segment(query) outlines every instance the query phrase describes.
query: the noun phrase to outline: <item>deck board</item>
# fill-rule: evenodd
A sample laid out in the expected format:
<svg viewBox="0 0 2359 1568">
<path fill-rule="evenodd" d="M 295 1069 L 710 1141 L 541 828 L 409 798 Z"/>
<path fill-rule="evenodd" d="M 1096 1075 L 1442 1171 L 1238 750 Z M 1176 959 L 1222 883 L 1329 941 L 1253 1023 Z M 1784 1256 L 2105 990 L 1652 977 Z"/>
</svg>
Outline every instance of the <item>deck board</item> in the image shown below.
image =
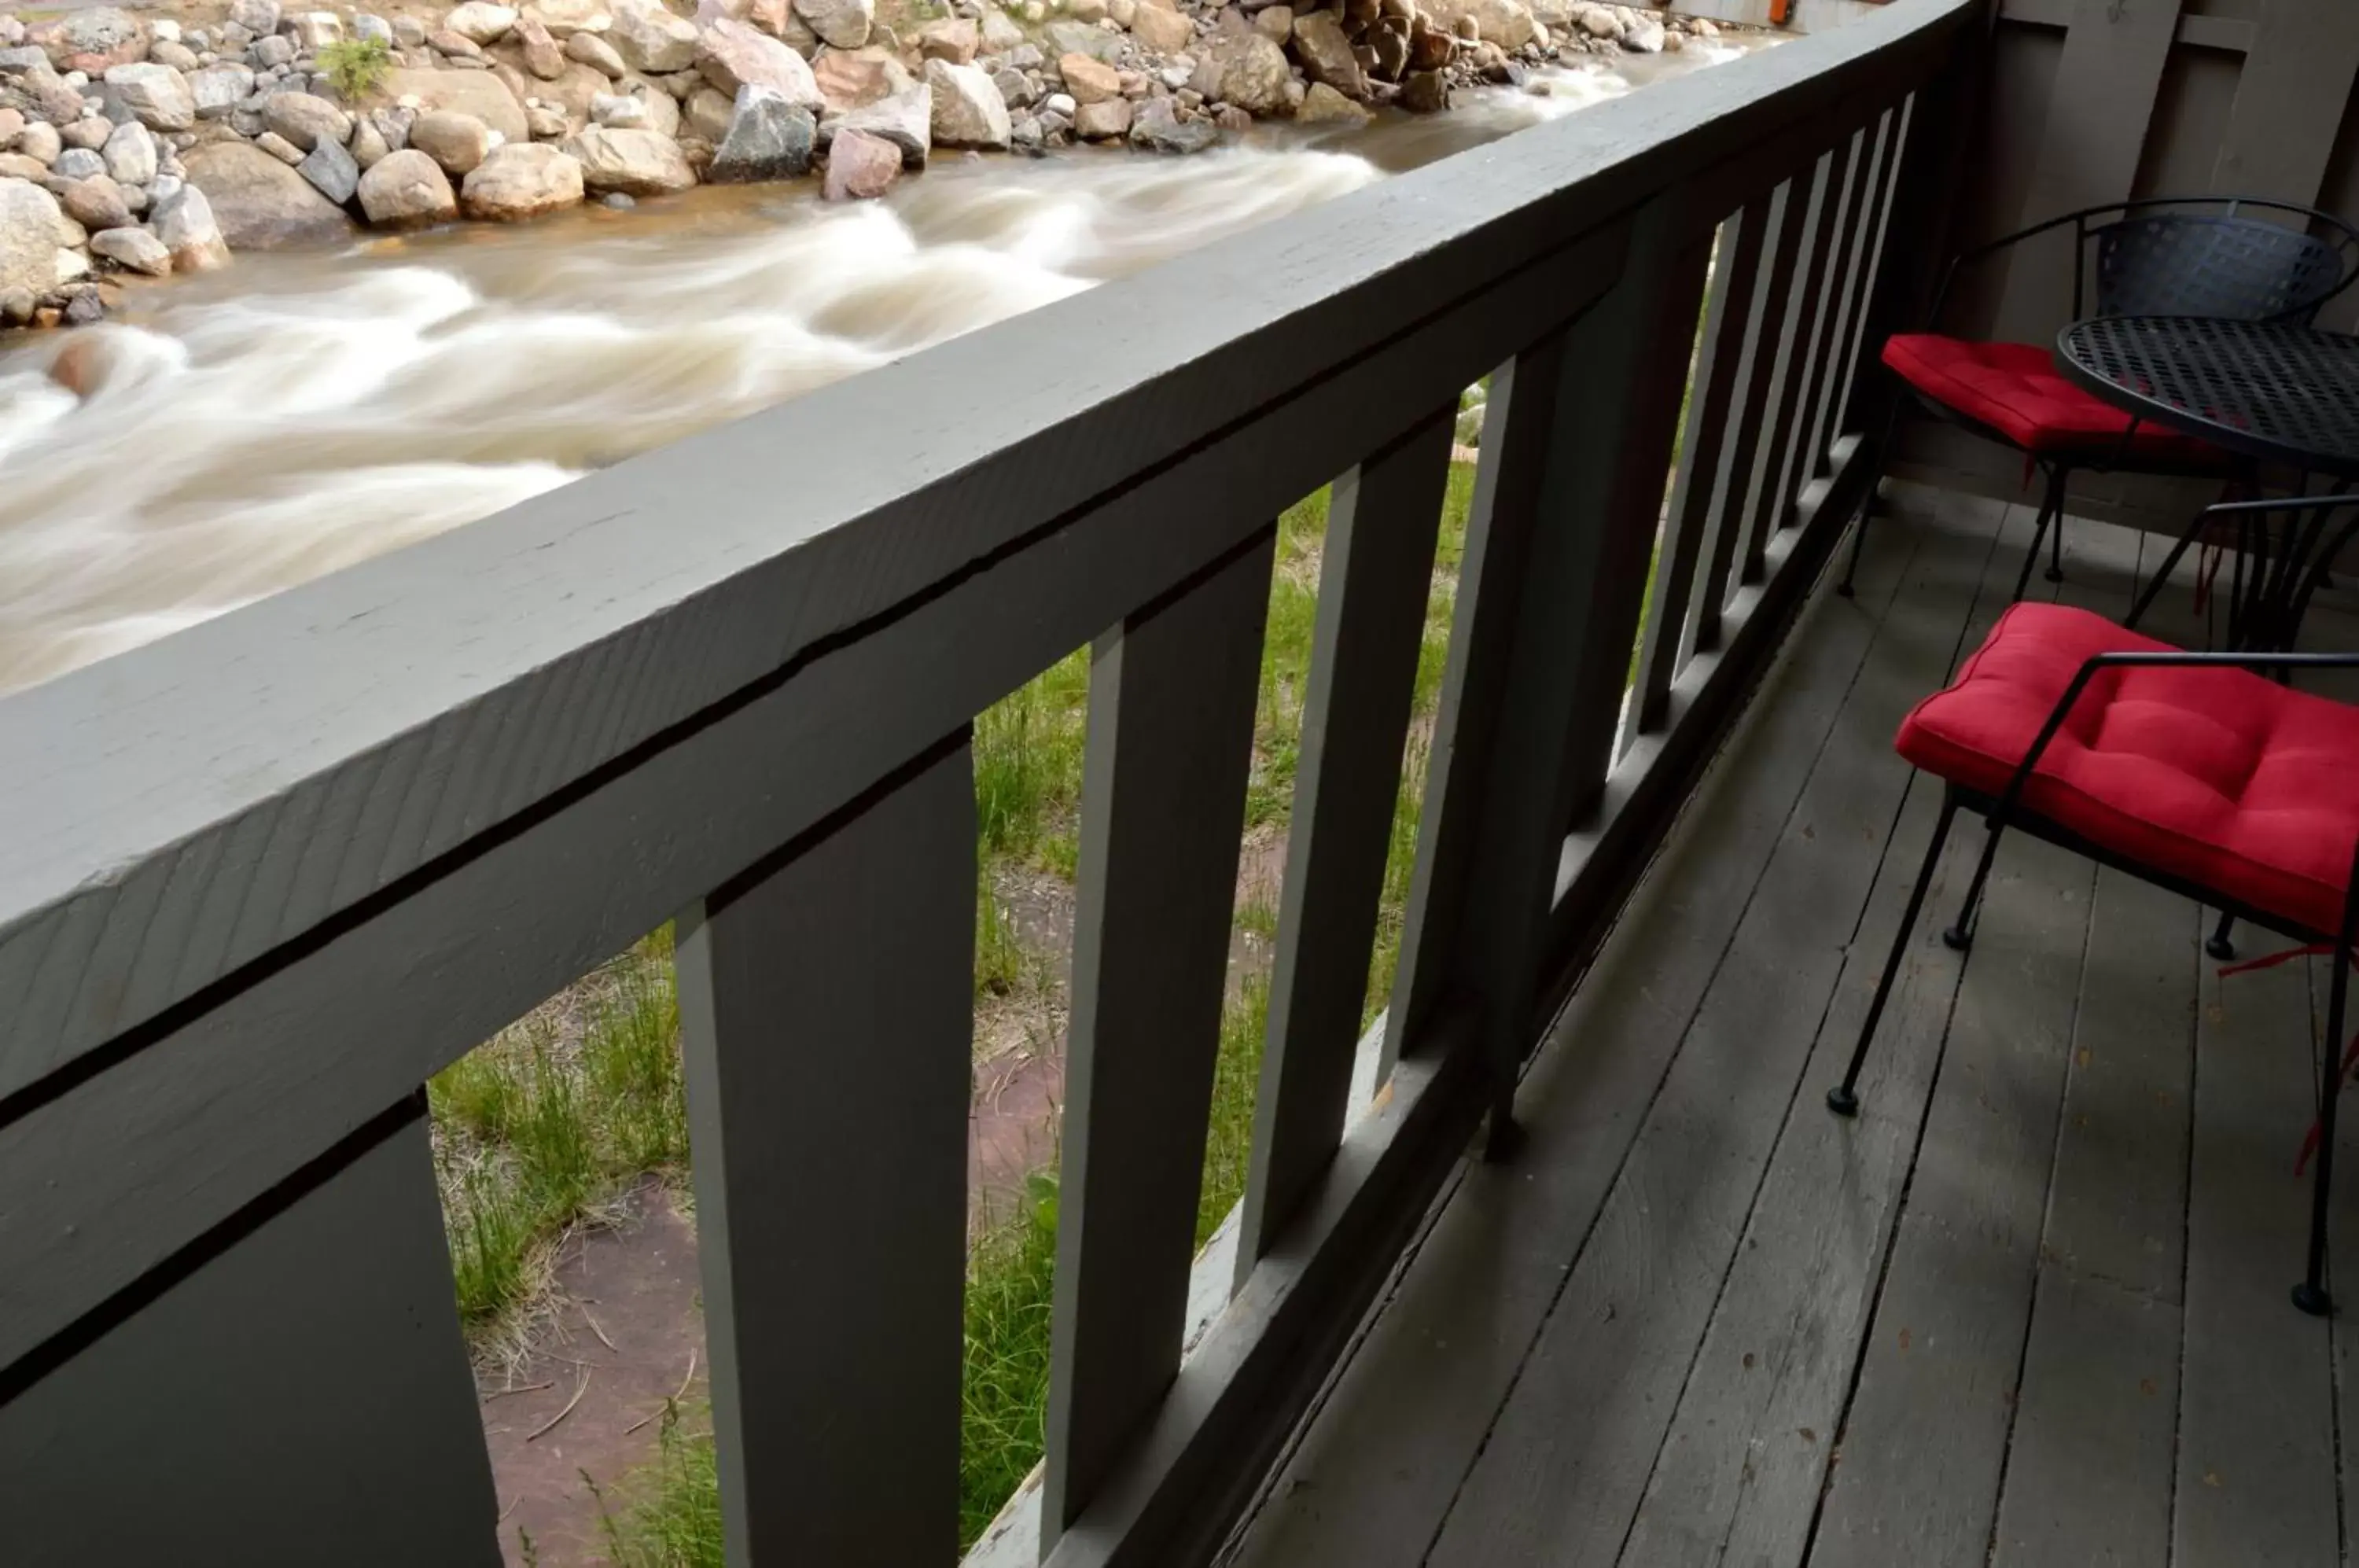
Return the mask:
<svg viewBox="0 0 2359 1568">
<path fill-rule="evenodd" d="M 2321 964 L 2221 980 L 2198 946 L 2209 922 L 2187 902 L 2027 839 L 2003 847 L 1974 953 L 1962 960 L 1938 942 L 1982 841 L 1979 822 L 1961 821 L 1863 1083 L 1864 1115 L 1845 1124 L 1824 1112 L 1940 803 L 1889 752 L 1891 727 L 1995 618 L 2028 539 L 2026 517 L 1925 491 L 1876 542 L 1858 604 L 1821 598 L 1537 1061 L 1519 1100 L 1534 1142 L 1515 1166 L 1469 1166 L 1224 1560 L 1258 1568 L 1578 1564 L 2333 1563 L 2343 1526 L 2337 1422 L 2353 1412 L 2359 1341 L 2293 1312 L 2306 1190 L 2289 1175 L 2311 1095 L 2305 1045 Z M 2074 522 L 2064 584 L 2035 592 L 2121 615 L 2149 546 L 2134 535 Z M 2314 646 L 2359 647 L 2354 605 L 2331 600 L 2313 612 Z M 2200 637 L 2187 593 L 2171 588 L 2149 629 L 2183 640 Z M 2342 1185 L 2359 1188 L 2359 1126 L 2345 1127 Z M 2358 1213 L 2337 1216 L 2341 1256 L 2359 1257 Z"/>
</svg>

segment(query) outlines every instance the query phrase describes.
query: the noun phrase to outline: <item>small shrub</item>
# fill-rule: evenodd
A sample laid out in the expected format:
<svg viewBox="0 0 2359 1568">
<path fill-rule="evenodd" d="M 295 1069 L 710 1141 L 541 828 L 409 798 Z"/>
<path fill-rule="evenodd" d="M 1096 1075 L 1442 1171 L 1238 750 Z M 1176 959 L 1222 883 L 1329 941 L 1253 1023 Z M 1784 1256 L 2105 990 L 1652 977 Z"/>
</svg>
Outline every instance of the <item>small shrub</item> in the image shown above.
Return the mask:
<svg viewBox="0 0 2359 1568">
<path fill-rule="evenodd" d="M 320 72 L 328 77 L 342 99 L 353 103 L 381 84 L 392 64 L 389 48 L 382 38 L 371 37 L 341 41 L 320 48 L 316 57 Z"/>
</svg>

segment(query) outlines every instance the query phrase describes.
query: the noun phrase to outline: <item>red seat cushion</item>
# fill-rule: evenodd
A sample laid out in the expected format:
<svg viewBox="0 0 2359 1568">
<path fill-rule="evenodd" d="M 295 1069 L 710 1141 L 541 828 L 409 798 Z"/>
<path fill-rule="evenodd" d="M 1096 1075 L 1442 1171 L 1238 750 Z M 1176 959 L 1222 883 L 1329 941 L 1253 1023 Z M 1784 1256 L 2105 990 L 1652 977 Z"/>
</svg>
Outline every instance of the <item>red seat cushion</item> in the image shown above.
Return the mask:
<svg viewBox="0 0 2359 1568">
<path fill-rule="evenodd" d="M 2136 667 L 2098 670 L 2041 757 L 2022 798 L 2028 809 L 2131 863 L 2193 882 L 2319 933 L 2338 931 L 2359 827 L 2359 708 L 2288 689 L 2244 670 Z M 2000 794 L 2081 665 L 2096 653 L 2170 648 L 2086 611 L 2027 602 L 2009 608 L 1951 687 L 1921 702 L 1902 724 L 1896 746 L 1914 765 L 1990 797 Z"/>
<path fill-rule="evenodd" d="M 2096 462 L 2122 456 L 2181 463 L 2225 463 L 2225 455 L 2214 445 L 2153 421 L 2141 421 L 2132 430 L 2132 416 L 2071 383 L 2056 371 L 2049 350 L 2026 343 L 1970 342 L 1934 334 L 1900 334 L 1886 340 L 1882 361 L 1915 389 L 1942 406 L 2001 433 L 2021 449 L 2037 453 L 2084 452 Z"/>
</svg>

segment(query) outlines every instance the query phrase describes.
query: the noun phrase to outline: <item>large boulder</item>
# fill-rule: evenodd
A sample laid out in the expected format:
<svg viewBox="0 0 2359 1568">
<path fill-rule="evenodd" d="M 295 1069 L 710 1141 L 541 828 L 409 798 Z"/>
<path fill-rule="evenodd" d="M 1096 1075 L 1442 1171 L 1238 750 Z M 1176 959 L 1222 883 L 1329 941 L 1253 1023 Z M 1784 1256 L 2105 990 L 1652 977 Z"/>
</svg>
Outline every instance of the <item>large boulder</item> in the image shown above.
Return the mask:
<svg viewBox="0 0 2359 1568">
<path fill-rule="evenodd" d="M 384 96 L 397 103 L 417 100 L 409 106 L 422 110 L 444 109 L 473 115 L 513 143 L 529 140 L 529 128 L 520 99 L 497 75 L 490 71 L 404 68 L 387 71 L 382 89 Z"/>
<path fill-rule="evenodd" d="M 220 61 L 186 74 L 185 81 L 191 96 L 195 116 L 200 119 L 222 119 L 253 93 L 256 74 L 249 65 L 234 61 Z"/>
<path fill-rule="evenodd" d="M 561 46 L 536 17 L 519 17 L 514 27 L 512 38 L 522 57 L 527 71 L 540 81 L 553 80 L 561 74 L 567 62 L 567 57 Z"/>
<path fill-rule="evenodd" d="M 228 20 L 255 36 L 268 36 L 277 32 L 283 15 L 280 0 L 232 0 L 228 12 Z"/>
<path fill-rule="evenodd" d="M 971 64 L 974 60 L 980 43 L 979 32 L 974 22 L 960 17 L 949 17 L 929 22 L 919 29 L 918 39 L 919 54 L 923 60 L 942 60 L 953 64 Z"/>
<path fill-rule="evenodd" d="M 381 227 L 408 227 L 450 221 L 458 215 L 458 201 L 442 169 L 425 152 L 412 148 L 386 154 L 359 179 L 358 198 L 370 223 Z"/>
<path fill-rule="evenodd" d="M 695 24 L 669 11 L 657 0 L 620 0 L 614 6 L 613 24 L 604 36 L 629 69 L 650 75 L 663 75 L 690 69 L 696 63 L 701 35 Z"/>
<path fill-rule="evenodd" d="M 229 246 L 204 191 L 192 183 L 183 183 L 179 191 L 154 202 L 148 216 L 156 234 L 167 248 L 176 271 L 183 273 L 209 270 L 227 265 L 231 258 Z"/>
<path fill-rule="evenodd" d="M 82 93 L 41 61 L 34 67 L 12 74 L 0 70 L 0 106 L 17 110 L 29 120 L 60 126 L 71 125 L 83 116 Z"/>
<path fill-rule="evenodd" d="M 764 85 L 749 82 L 737 90 L 731 122 L 706 171 L 706 179 L 718 183 L 743 183 L 791 179 L 808 172 L 815 142 L 815 122 L 809 108 Z"/>
<path fill-rule="evenodd" d="M 1220 131 L 1210 122 L 1202 119 L 1180 120 L 1169 98 L 1147 98 L 1137 105 L 1126 136 L 1132 147 L 1160 153 L 1185 154 L 1203 151 L 1217 144 Z"/>
<path fill-rule="evenodd" d="M 797 107 L 814 114 L 826 107 L 826 99 L 816 83 L 812 69 L 798 52 L 745 22 L 723 17 L 705 27 L 700 39 L 699 71 L 712 87 L 736 99 L 748 85 L 764 87 Z"/>
<path fill-rule="evenodd" d="M 1118 138 L 1129 132 L 1134 117 L 1134 109 L 1130 101 L 1119 97 L 1077 105 L 1072 130 L 1077 137 L 1093 141 Z"/>
<path fill-rule="evenodd" d="M 419 114 L 409 129 L 408 147 L 425 154 L 448 175 L 463 176 L 480 165 L 493 149 L 491 128 L 475 116 L 447 110 L 429 110 Z"/>
<path fill-rule="evenodd" d="M 150 129 L 169 132 L 186 130 L 195 123 L 196 103 L 186 77 L 168 66 L 152 63 L 132 63 L 109 67 L 103 76 L 107 97 Z"/>
<path fill-rule="evenodd" d="M 686 190 L 694 186 L 697 179 L 677 142 L 647 130 L 612 129 L 592 126 L 568 140 L 563 149 L 580 163 L 584 189 L 601 194 L 617 192 L 636 197 L 659 195 Z"/>
<path fill-rule="evenodd" d="M 829 201 L 872 199 L 884 196 L 898 178 L 902 164 L 901 149 L 880 137 L 859 130 L 839 131 L 831 146 L 822 194 Z"/>
<path fill-rule="evenodd" d="M 519 18 L 516 8 L 489 0 L 465 0 L 449 13 L 445 19 L 445 27 L 481 47 L 487 47 L 507 37 Z"/>
<path fill-rule="evenodd" d="M 1283 117 L 1291 111 L 1292 69 L 1283 49 L 1258 31 L 1221 35 L 1203 51 L 1192 83 L 1210 100 L 1224 101 L 1259 118 Z"/>
<path fill-rule="evenodd" d="M 1134 16 L 1130 29 L 1137 38 L 1154 50 L 1168 54 L 1190 49 L 1194 38 L 1193 25 L 1188 17 L 1174 10 L 1140 0 Z"/>
<path fill-rule="evenodd" d="M 597 34 L 584 31 L 570 36 L 563 46 L 566 59 L 591 66 L 610 79 L 619 79 L 630 71 L 612 46 Z"/>
<path fill-rule="evenodd" d="M 144 187 L 151 183 L 158 173 L 159 157 L 156 139 L 146 126 L 133 120 L 114 128 L 100 149 L 109 175 L 121 184 Z"/>
<path fill-rule="evenodd" d="M 1294 118 L 1302 123 L 1332 122 L 1362 125 L 1373 119 L 1373 113 L 1362 104 L 1355 103 L 1324 82 L 1318 82 L 1310 85 Z"/>
<path fill-rule="evenodd" d="M 1057 63 L 1068 91 L 1078 104 L 1084 105 L 1103 102 L 1121 96 L 1120 76 L 1114 68 L 1090 56 L 1078 53 L 1067 53 Z"/>
<path fill-rule="evenodd" d="M 612 27 L 614 17 L 609 0 L 535 0 L 524 7 L 523 14 L 533 17 L 556 38 L 564 41 L 580 33 L 603 33 Z"/>
<path fill-rule="evenodd" d="M 167 276 L 173 269 L 169 251 L 155 234 L 141 227 L 123 226 L 92 234 L 88 245 L 93 256 L 113 263 L 117 267 L 152 277 Z"/>
<path fill-rule="evenodd" d="M 829 113 L 842 114 L 908 90 L 915 81 L 898 60 L 879 47 L 855 50 L 829 50 L 813 64 L 813 77 Z"/>
<path fill-rule="evenodd" d="M 127 11 L 113 6 L 99 6 L 70 13 L 41 34 L 41 43 L 53 65 L 60 72 L 81 71 L 95 78 L 115 66 L 145 60 L 150 38 L 147 29 Z"/>
<path fill-rule="evenodd" d="M 582 165 L 567 152 L 548 145 L 511 144 L 499 147 L 465 178 L 460 194 L 460 205 L 469 217 L 515 222 L 581 204 L 585 196 Z"/>
<path fill-rule="evenodd" d="M 978 68 L 936 59 L 926 61 L 925 79 L 932 96 L 929 127 L 931 140 L 937 145 L 1005 151 L 1010 146 L 1011 129 L 1007 105 L 995 82 Z"/>
<path fill-rule="evenodd" d="M 1323 82 L 1352 99 L 1366 99 L 1371 93 L 1370 84 L 1334 12 L 1320 11 L 1297 16 L 1293 25 L 1295 52 L 1310 82 Z"/>
<path fill-rule="evenodd" d="M 348 238 L 355 229 L 352 219 L 292 168 L 255 146 L 241 142 L 221 141 L 194 147 L 180 156 L 189 186 L 203 192 L 226 243 L 234 249 L 265 249 L 309 244 L 332 243 Z"/>
<path fill-rule="evenodd" d="M 134 221 L 122 188 L 107 175 L 101 174 L 69 184 L 61 193 L 61 203 L 67 215 L 88 230 L 93 231 L 130 225 Z"/>
<path fill-rule="evenodd" d="M 832 128 L 858 130 L 879 136 L 900 148 L 906 169 L 923 169 L 931 147 L 931 90 L 922 83 L 849 112 L 835 121 Z"/>
<path fill-rule="evenodd" d="M 0 299 L 19 293 L 38 299 L 52 292 L 58 287 L 57 256 L 65 223 L 57 200 L 43 187 L 23 180 L 0 178 Z"/>
<path fill-rule="evenodd" d="M 1512 53 L 1535 39 L 1533 16 L 1524 0 L 1420 0 L 1420 11 L 1432 26 L 1446 32 L 1458 31 L 1461 17 L 1472 17 L 1480 41 L 1494 43 Z M 1330 82 L 1347 92 L 1341 82 Z M 1298 19 L 1298 41 L 1300 23 Z"/>
<path fill-rule="evenodd" d="M 328 199 L 341 206 L 353 200 L 360 174 L 358 163 L 342 144 L 322 138 L 297 167 L 299 173 Z"/>
<path fill-rule="evenodd" d="M 793 0 L 792 10 L 805 22 L 819 39 L 836 49 L 858 49 L 867 44 L 874 23 L 874 0 Z"/>
<path fill-rule="evenodd" d="M 350 115 L 327 100 L 301 93 L 274 93 L 262 99 L 261 114 L 264 125 L 300 150 L 309 151 L 323 140 L 342 146 L 349 139 L 352 126 Z"/>
</svg>

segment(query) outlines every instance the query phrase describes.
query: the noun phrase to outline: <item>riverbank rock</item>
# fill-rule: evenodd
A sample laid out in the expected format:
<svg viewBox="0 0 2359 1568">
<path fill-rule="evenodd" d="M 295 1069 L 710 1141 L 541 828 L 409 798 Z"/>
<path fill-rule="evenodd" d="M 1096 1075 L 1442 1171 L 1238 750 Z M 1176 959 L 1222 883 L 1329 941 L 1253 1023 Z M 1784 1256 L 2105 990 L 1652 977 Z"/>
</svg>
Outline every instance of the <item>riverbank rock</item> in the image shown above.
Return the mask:
<svg viewBox="0 0 2359 1568">
<path fill-rule="evenodd" d="M 1175 54 L 1190 49 L 1194 43 L 1194 27 L 1189 17 L 1174 9 L 1145 0 L 1139 0 L 1131 25 L 1133 35 L 1150 49 L 1165 54 Z"/>
<path fill-rule="evenodd" d="M 1419 0 L 1420 12 L 1431 25 L 1445 31 L 1459 31 L 1462 19 L 1471 19 L 1480 41 L 1493 43 L 1512 53 L 1535 41 L 1534 20 L 1530 8 L 1521 0 Z"/>
<path fill-rule="evenodd" d="M 738 89 L 729 126 L 715 150 L 705 178 L 716 183 L 748 183 L 797 178 L 809 171 L 815 143 L 815 121 L 808 107 L 766 86 L 750 82 Z"/>
<path fill-rule="evenodd" d="M 134 220 L 121 186 L 103 173 L 71 184 L 62 194 L 60 203 L 66 214 L 88 230 L 94 231 L 131 225 Z"/>
<path fill-rule="evenodd" d="M 976 24 L 962 17 L 951 17 L 928 23 L 919 31 L 918 47 L 922 60 L 941 60 L 952 64 L 970 64 L 973 62 L 981 42 Z"/>
<path fill-rule="evenodd" d="M 1321 82 L 1311 84 L 1294 117 L 1304 123 L 1332 122 L 1364 125 L 1374 119 L 1373 112 L 1348 98 L 1329 85 Z"/>
<path fill-rule="evenodd" d="M 250 66 L 236 61 L 219 61 L 187 74 L 184 80 L 191 95 L 193 114 L 198 120 L 223 118 L 253 93 L 256 75 Z"/>
<path fill-rule="evenodd" d="M 117 267 L 152 277 L 168 276 L 173 268 L 169 251 L 156 235 L 143 227 L 126 226 L 101 231 L 92 234 L 88 245 L 92 255 L 114 264 Z"/>
<path fill-rule="evenodd" d="M 630 69 L 653 76 L 688 70 L 696 63 L 700 37 L 696 25 L 665 8 L 658 0 L 625 0 L 614 6 L 612 25 L 603 37 Z"/>
<path fill-rule="evenodd" d="M 1129 101 L 1119 97 L 1078 105 L 1073 123 L 1074 135 L 1083 140 L 1103 140 L 1121 137 L 1129 131 L 1135 113 Z"/>
<path fill-rule="evenodd" d="M 470 217 L 498 221 L 519 221 L 582 203 L 585 191 L 582 164 L 556 147 L 526 143 L 501 146 L 464 178 L 460 195 L 461 209 Z"/>
<path fill-rule="evenodd" d="M 186 273 L 210 270 L 228 265 L 231 258 L 229 246 L 203 190 L 185 182 L 179 191 L 154 201 L 149 216 L 152 228 L 169 254 L 176 272 Z"/>
<path fill-rule="evenodd" d="M 81 71 L 95 78 L 113 67 L 142 61 L 147 58 L 150 34 L 130 12 L 113 6 L 99 6 L 69 14 L 41 33 L 41 45 L 54 68 L 60 72 Z"/>
<path fill-rule="evenodd" d="M 37 300 L 52 293 L 59 284 L 57 259 L 64 216 L 57 201 L 47 190 L 27 180 L 0 178 L 0 299 L 21 293 Z"/>
<path fill-rule="evenodd" d="M 796 51 L 743 22 L 723 18 L 707 27 L 701 35 L 697 68 L 706 82 L 735 100 L 745 87 L 755 84 L 771 91 L 795 107 L 815 114 L 827 104 L 809 63 Z"/>
<path fill-rule="evenodd" d="M 145 125 L 134 121 L 114 128 L 103 145 L 101 154 L 110 176 L 121 184 L 144 187 L 153 182 L 158 170 L 158 157 L 156 140 Z"/>
<path fill-rule="evenodd" d="M 403 68 L 387 71 L 380 92 L 385 100 L 419 110 L 447 110 L 472 115 L 511 142 L 528 141 L 529 129 L 519 96 L 493 72 Z"/>
<path fill-rule="evenodd" d="M 1224 101 L 1259 118 L 1283 117 L 1291 112 L 1292 70 L 1283 48 L 1257 30 L 1220 37 L 1204 50 L 1190 83 L 1208 101 Z"/>
<path fill-rule="evenodd" d="M 925 79 L 932 97 L 929 123 L 930 138 L 935 145 L 1005 151 L 1011 145 L 1008 109 L 997 87 L 979 68 L 936 60 L 926 61 Z"/>
<path fill-rule="evenodd" d="M 523 8 L 523 14 L 531 16 L 559 40 L 568 40 L 581 33 L 603 33 L 611 28 L 614 17 L 608 0 L 535 0 Z"/>
<path fill-rule="evenodd" d="M 840 114 L 872 103 L 910 88 L 916 81 L 899 62 L 884 49 L 873 47 L 854 51 L 828 50 L 812 66 L 815 84 L 822 96 L 826 112 Z"/>
<path fill-rule="evenodd" d="M 696 185 L 696 178 L 678 143 L 645 130 L 622 130 L 590 127 L 569 140 L 562 149 L 579 162 L 583 188 L 596 193 L 616 191 L 634 196 L 652 196 L 687 190 Z"/>
<path fill-rule="evenodd" d="M 628 68 L 613 48 L 596 34 L 585 31 L 573 34 L 565 41 L 564 53 L 569 60 L 589 65 L 609 79 L 619 79 L 628 73 Z"/>
<path fill-rule="evenodd" d="M 323 140 L 342 145 L 351 136 L 351 115 L 322 98 L 300 93 L 275 93 L 263 99 L 261 112 L 264 125 L 306 153 Z"/>
<path fill-rule="evenodd" d="M 493 0 L 465 0 L 448 13 L 444 19 L 445 27 L 481 47 L 488 47 L 506 38 L 519 19 L 518 10 Z"/>
<path fill-rule="evenodd" d="M 298 171 L 320 192 L 341 207 L 353 200 L 360 174 L 358 164 L 348 150 L 338 142 L 321 138 L 298 166 Z"/>
<path fill-rule="evenodd" d="M 359 179 L 357 195 L 370 223 L 378 227 L 401 228 L 446 222 L 458 216 L 458 200 L 442 168 L 426 151 L 411 148 L 386 154 Z"/>
<path fill-rule="evenodd" d="M 408 147 L 424 153 L 448 175 L 461 178 L 483 163 L 494 146 L 490 127 L 474 116 L 451 111 L 433 110 L 420 114 L 409 127 Z"/>
<path fill-rule="evenodd" d="M 829 201 L 875 199 L 884 196 L 898 180 L 902 165 L 901 149 L 879 136 L 860 130 L 840 130 L 831 146 L 822 194 Z"/>
<path fill-rule="evenodd" d="M 1180 119 L 1171 98 L 1148 97 L 1137 105 L 1126 136 L 1131 145 L 1151 152 L 1183 155 L 1205 151 L 1220 140 L 1218 128 L 1204 119 Z"/>
<path fill-rule="evenodd" d="M 874 0 L 793 0 L 792 10 L 805 22 L 819 39 L 834 48 L 853 49 L 867 44 L 874 23 Z"/>
<path fill-rule="evenodd" d="M 1323 82 L 1347 97 L 1359 101 L 1370 96 L 1371 89 L 1366 76 L 1335 12 L 1315 12 L 1295 16 L 1293 27 L 1296 56 L 1300 61 L 1306 77 L 1312 82 Z"/>
<path fill-rule="evenodd" d="M 901 148 L 905 169 L 920 169 L 926 165 L 931 144 L 931 90 L 922 83 L 849 112 L 834 121 L 832 128 L 860 130 L 881 137 Z"/>
<path fill-rule="evenodd" d="M 103 75 L 106 98 L 152 130 L 172 132 L 186 130 L 195 123 L 196 103 L 187 79 L 169 66 L 152 63 L 134 63 L 110 67 Z"/>
<path fill-rule="evenodd" d="M 309 244 L 332 243 L 348 238 L 355 228 L 352 219 L 294 169 L 252 144 L 224 141 L 201 145 L 181 155 L 189 184 L 205 195 L 222 236 L 233 249 L 266 249 Z"/>
<path fill-rule="evenodd" d="M 568 60 L 560 45 L 537 18 L 521 16 L 515 25 L 511 35 L 522 55 L 526 69 L 532 76 L 542 81 L 551 81 L 562 74 Z"/>
<path fill-rule="evenodd" d="M 1068 92 L 1079 105 L 1086 106 L 1113 100 L 1121 96 L 1120 76 L 1114 68 L 1091 56 L 1069 52 L 1059 60 L 1058 67 Z"/>
</svg>

